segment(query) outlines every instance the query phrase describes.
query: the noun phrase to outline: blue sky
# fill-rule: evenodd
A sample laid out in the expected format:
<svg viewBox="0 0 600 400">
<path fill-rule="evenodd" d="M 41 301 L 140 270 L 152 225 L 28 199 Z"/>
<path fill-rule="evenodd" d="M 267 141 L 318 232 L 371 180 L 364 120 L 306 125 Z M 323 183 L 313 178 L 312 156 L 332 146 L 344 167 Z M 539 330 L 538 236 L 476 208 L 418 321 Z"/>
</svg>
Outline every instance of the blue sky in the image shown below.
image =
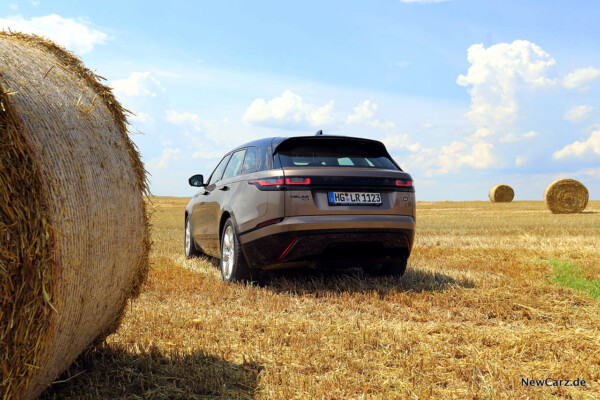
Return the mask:
<svg viewBox="0 0 600 400">
<path fill-rule="evenodd" d="M 599 1 L 402 1 L 398 0 L 313 2 L 239 1 L 201 2 L 108 1 L 96 2 L 7 1 L 0 5 L 0 27 L 47 36 L 76 53 L 91 70 L 106 78 L 123 104 L 137 115 L 131 118 L 133 137 L 150 172 L 151 190 L 155 195 L 190 196 L 196 191 L 187 185 L 187 178 L 194 173 L 209 174 L 221 155 L 236 145 L 261 137 L 303 135 L 322 129 L 327 133 L 367 137 L 383 141 L 399 164 L 415 177 L 418 200 L 485 200 L 490 187 L 500 182 L 514 187 L 517 200 L 542 200 L 544 188 L 555 179 L 571 177 L 587 185 L 592 199 L 600 199 L 600 52 Z"/>
</svg>

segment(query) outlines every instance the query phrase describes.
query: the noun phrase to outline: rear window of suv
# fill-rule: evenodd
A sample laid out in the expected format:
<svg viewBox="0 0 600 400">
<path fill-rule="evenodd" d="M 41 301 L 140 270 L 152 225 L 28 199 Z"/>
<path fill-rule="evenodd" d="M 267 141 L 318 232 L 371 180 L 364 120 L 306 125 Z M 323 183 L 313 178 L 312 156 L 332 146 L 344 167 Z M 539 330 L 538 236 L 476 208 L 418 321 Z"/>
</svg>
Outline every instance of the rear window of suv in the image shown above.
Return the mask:
<svg viewBox="0 0 600 400">
<path fill-rule="evenodd" d="M 333 167 L 376 168 L 398 170 L 396 166 L 388 157 L 383 146 L 372 142 L 366 142 L 323 139 L 311 140 L 309 139 L 304 141 L 296 140 L 289 144 L 283 143 L 277 151 L 279 155 L 282 167 Z"/>
</svg>

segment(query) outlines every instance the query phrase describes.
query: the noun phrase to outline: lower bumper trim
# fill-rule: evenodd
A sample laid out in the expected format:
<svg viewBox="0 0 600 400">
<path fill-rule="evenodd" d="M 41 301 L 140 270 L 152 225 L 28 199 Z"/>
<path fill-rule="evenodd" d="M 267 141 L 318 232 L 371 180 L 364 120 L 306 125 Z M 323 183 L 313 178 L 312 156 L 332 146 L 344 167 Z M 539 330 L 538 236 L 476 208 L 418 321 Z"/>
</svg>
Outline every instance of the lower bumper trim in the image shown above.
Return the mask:
<svg viewBox="0 0 600 400">
<path fill-rule="evenodd" d="M 253 268 L 269 269 L 274 268 L 283 268 L 287 264 L 309 263 L 344 264 L 365 261 L 376 263 L 387 261 L 391 259 L 409 258 L 415 231 L 402 229 L 394 230 L 377 230 L 331 231 L 313 231 L 285 232 L 268 236 L 243 244 L 242 247 L 249 265 Z"/>
</svg>

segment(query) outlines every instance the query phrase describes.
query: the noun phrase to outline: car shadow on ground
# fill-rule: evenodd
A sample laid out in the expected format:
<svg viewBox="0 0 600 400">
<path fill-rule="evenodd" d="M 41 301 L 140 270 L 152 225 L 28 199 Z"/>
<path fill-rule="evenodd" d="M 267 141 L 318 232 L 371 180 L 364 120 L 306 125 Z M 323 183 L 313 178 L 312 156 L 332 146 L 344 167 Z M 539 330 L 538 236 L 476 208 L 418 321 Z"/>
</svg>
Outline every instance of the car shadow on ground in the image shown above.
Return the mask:
<svg viewBox="0 0 600 400">
<path fill-rule="evenodd" d="M 154 347 L 146 351 L 133 352 L 117 346 L 104 344 L 97 348 L 85 351 L 38 399 L 130 399 L 134 398 L 145 399 L 201 399 L 220 398 L 253 399 L 257 391 L 259 373 L 263 367 L 253 362 L 245 362 L 241 364 L 232 363 L 200 351 L 189 354 L 182 354 L 178 352 L 165 353 Z"/>
<path fill-rule="evenodd" d="M 424 291 L 437 292 L 444 292 L 454 287 L 475 288 L 474 282 L 466 279 L 457 280 L 443 273 L 425 271 L 409 266 L 402 277 L 388 276 L 373 276 L 365 273 L 359 268 L 339 271 L 301 269 L 269 271 L 262 274 L 259 285 L 280 293 L 290 293 L 298 295 L 326 293 L 364 293 L 376 291 L 381 299 L 392 292 L 420 292 Z"/>
</svg>

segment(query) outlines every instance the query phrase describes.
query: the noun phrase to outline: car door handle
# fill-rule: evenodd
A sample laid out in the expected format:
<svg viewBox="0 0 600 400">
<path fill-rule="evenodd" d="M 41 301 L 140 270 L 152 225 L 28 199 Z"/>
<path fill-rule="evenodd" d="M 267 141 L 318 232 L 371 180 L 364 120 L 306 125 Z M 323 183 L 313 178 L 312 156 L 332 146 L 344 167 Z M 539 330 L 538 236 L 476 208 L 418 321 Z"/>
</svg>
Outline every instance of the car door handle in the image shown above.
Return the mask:
<svg viewBox="0 0 600 400">
<path fill-rule="evenodd" d="M 225 185 L 220 187 L 219 186 L 219 190 L 221 190 L 225 191 L 229 190 L 229 187 Z"/>
</svg>

